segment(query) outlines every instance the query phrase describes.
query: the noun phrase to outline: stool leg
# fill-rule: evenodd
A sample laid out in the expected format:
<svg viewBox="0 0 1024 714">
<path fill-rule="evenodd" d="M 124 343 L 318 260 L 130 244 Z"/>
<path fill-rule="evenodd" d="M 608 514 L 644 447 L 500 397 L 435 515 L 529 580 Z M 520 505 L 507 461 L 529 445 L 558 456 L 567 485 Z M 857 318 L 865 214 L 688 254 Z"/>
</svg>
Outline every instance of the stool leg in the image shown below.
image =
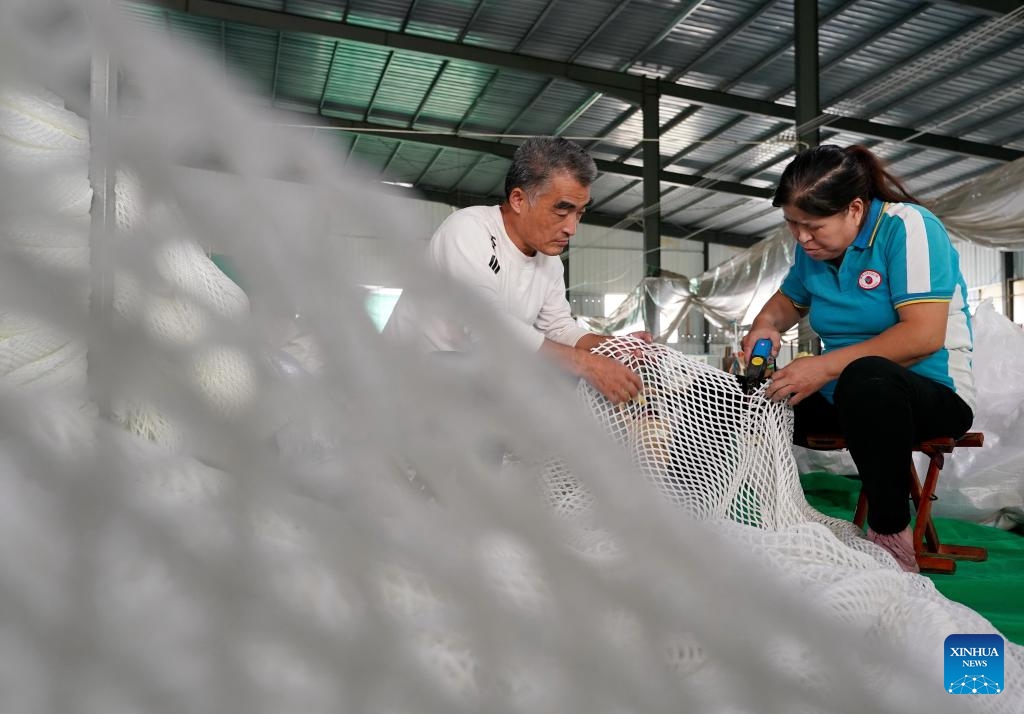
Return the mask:
<svg viewBox="0 0 1024 714">
<path fill-rule="evenodd" d="M 929 465 L 924 484 L 922 488 L 916 466 L 911 462 L 910 470 L 910 488 L 916 511 L 916 519 L 913 536 L 916 558 L 922 572 L 929 572 L 951 574 L 956 570 L 955 560 L 938 556 L 942 548 L 931 518 L 931 503 L 939 472 L 944 464 L 943 453 L 929 453 Z"/>
<path fill-rule="evenodd" d="M 987 559 L 987 550 L 981 547 L 950 545 L 942 544 L 939 540 L 931 515 L 932 498 L 934 494 L 939 474 L 944 464 L 943 454 L 938 452 L 928 454 L 930 461 L 924 484 L 922 488 L 915 466 L 911 464 L 911 493 L 917 507 L 917 519 L 914 530 L 914 543 L 919 565 L 922 570 L 938 572 L 951 573 L 955 570 L 955 560 L 983 561 Z"/>
<path fill-rule="evenodd" d="M 910 467 L 910 489 L 917 516 L 914 531 L 914 545 L 916 553 L 938 553 L 941 546 L 937 533 L 931 518 L 931 504 L 939 473 L 944 464 L 943 453 L 929 454 L 930 459 L 925 481 L 922 488 L 916 467 L 912 461 Z"/>
<path fill-rule="evenodd" d="M 862 487 L 859 496 L 854 516 L 853 523 L 860 528 L 864 526 L 868 507 L 866 495 Z"/>
</svg>

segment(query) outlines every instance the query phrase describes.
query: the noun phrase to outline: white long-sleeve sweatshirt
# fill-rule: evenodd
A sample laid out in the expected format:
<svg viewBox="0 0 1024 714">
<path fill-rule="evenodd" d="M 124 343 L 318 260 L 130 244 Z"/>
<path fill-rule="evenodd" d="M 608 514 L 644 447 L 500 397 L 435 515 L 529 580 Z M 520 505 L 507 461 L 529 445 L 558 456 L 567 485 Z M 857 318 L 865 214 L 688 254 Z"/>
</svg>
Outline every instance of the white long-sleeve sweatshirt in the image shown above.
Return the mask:
<svg viewBox="0 0 1024 714">
<path fill-rule="evenodd" d="M 512 242 L 505 229 L 499 206 L 479 206 L 459 210 L 447 218 L 432 236 L 428 250 L 429 258 L 438 269 L 469 287 L 492 305 L 514 337 L 531 350 L 539 350 L 545 338 L 572 347 L 587 331 L 574 323 L 566 297 L 562 262 L 558 257 L 541 254 L 526 256 Z M 403 292 L 383 332 L 400 340 L 413 342 L 424 351 L 465 351 L 471 347 L 474 337 L 467 328 L 450 317 L 429 314 L 414 295 Z"/>
</svg>

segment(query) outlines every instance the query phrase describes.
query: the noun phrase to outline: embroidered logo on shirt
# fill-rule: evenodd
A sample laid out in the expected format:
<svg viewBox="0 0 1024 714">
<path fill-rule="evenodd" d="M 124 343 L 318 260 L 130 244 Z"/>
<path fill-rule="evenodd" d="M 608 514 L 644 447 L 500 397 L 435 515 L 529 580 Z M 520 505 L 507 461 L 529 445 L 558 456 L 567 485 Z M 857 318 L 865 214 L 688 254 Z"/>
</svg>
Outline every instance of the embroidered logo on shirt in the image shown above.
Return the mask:
<svg viewBox="0 0 1024 714">
<path fill-rule="evenodd" d="M 489 266 L 492 271 L 496 274 L 498 274 L 501 268 L 499 263 L 494 252 L 496 248 L 497 239 L 493 236 L 490 237 L 492 248 L 492 255 L 489 262 Z"/>
<path fill-rule="evenodd" d="M 868 290 L 872 290 L 878 287 L 882 282 L 882 277 L 876 270 L 865 270 L 859 275 L 858 284 L 861 288 Z"/>
</svg>

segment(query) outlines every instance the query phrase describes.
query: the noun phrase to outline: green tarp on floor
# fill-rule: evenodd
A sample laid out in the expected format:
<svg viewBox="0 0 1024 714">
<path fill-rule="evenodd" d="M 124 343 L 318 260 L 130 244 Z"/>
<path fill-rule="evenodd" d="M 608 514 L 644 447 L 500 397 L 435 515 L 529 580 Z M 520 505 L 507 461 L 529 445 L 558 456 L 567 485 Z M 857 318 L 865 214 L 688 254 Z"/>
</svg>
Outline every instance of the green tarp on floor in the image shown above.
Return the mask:
<svg viewBox="0 0 1024 714">
<path fill-rule="evenodd" d="M 962 521 L 936 518 L 935 522 L 941 541 L 953 544 L 982 546 L 988 549 L 989 559 L 983 562 L 958 561 L 956 573 L 950 575 L 927 575 L 942 594 L 975 610 L 991 622 L 1008 640 L 1024 645 L 1024 535 Z M 847 519 L 852 517 L 859 491 L 859 480 L 823 473 L 814 473 L 800 477 L 810 505 L 827 515 Z"/>
</svg>

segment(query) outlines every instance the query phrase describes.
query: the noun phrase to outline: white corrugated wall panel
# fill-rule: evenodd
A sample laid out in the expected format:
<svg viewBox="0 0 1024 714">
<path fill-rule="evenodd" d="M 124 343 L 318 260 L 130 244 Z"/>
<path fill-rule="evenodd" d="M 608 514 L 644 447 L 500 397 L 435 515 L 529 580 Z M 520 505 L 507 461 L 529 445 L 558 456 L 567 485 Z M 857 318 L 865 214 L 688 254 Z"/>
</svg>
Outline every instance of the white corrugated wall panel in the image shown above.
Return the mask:
<svg viewBox="0 0 1024 714">
<path fill-rule="evenodd" d="M 637 285 L 644 275 L 643 236 L 638 232 L 587 225 L 584 221 L 570 243 L 570 290 L 583 294 L 628 293 Z M 368 218 L 350 221 L 338 216 L 332 223 L 331 232 L 342 244 L 345 257 L 359 283 L 387 287 L 400 287 L 388 267 L 379 233 L 379 224 Z M 407 236 L 410 250 L 425 250 L 426 243 L 432 233 L 454 209 L 446 204 L 396 196 L 392 199 L 395 212 L 402 212 L 417 229 L 415 235 Z M 703 272 L 703 243 L 664 238 L 661 256 L 662 268 L 694 278 Z M 738 253 L 738 249 L 712 244 L 709 250 L 709 264 L 713 267 Z"/>
<path fill-rule="evenodd" d="M 591 226 L 583 224 L 570 244 L 570 290 L 584 294 L 625 293 L 632 290 L 644 275 L 643 236 L 638 232 Z M 662 241 L 661 256 L 661 268 L 693 278 L 703 273 L 703 244 L 698 241 L 686 241 L 667 238 Z M 711 267 L 739 252 L 734 248 L 712 245 L 709 254 Z"/>
<path fill-rule="evenodd" d="M 713 268 L 728 260 L 741 252 L 741 249 L 723 245 L 715 244 L 709 245 L 709 267 Z"/>
<path fill-rule="evenodd" d="M 957 241 L 954 244 L 959 254 L 961 271 L 969 289 L 1001 282 L 1002 278 L 1003 262 L 1002 252 L 972 243 Z"/>
<path fill-rule="evenodd" d="M 584 250 L 574 251 L 570 254 L 569 265 L 569 288 L 571 292 L 586 294 L 627 293 L 635 287 L 644 275 L 644 265 L 641 251 L 636 249 L 607 248 L 592 246 Z"/>
<path fill-rule="evenodd" d="M 340 242 L 343 256 L 356 281 L 362 284 L 394 288 L 401 287 L 392 270 L 386 256 L 384 239 L 394 237 L 380 235 L 380 224 L 369 217 L 350 220 L 346 217 L 336 217 L 331 226 L 331 235 Z M 429 238 L 453 209 L 445 204 L 396 196 L 392 201 L 393 210 L 405 218 L 406 222 L 416 227 L 415 234 L 400 237 L 407 240 L 408 250 L 425 251 Z M 389 248 L 395 248 L 393 241 Z"/>
</svg>

